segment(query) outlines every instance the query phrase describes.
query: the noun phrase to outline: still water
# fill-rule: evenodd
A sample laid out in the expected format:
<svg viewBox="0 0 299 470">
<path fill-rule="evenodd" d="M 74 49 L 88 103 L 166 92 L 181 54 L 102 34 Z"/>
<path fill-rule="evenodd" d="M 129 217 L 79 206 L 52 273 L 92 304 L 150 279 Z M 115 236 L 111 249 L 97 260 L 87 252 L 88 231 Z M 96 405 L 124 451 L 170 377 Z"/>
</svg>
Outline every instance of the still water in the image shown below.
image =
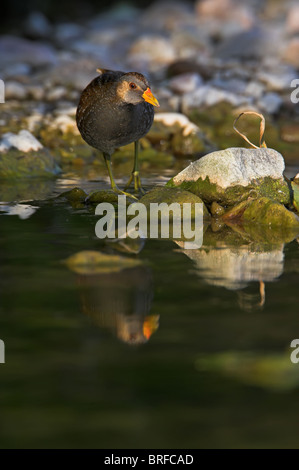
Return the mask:
<svg viewBox="0 0 299 470">
<path fill-rule="evenodd" d="M 55 182 L 38 182 L 6 188 L 10 193 L 6 200 L 26 200 L 18 204 L 1 203 L 0 211 L 0 337 L 5 343 L 5 364 L 0 364 L 0 448 L 56 447 L 61 448 L 178 448 L 299 447 L 298 412 L 299 365 L 290 361 L 290 342 L 298 336 L 298 296 L 299 250 L 298 241 L 290 236 L 284 243 L 272 236 L 256 242 L 244 238 L 238 243 L 230 235 L 213 238 L 209 228 L 201 250 L 184 250 L 179 244 L 169 240 L 149 240 L 143 243 L 101 241 L 95 237 L 96 218 L 92 207 L 72 207 L 68 202 L 52 197 L 74 186 L 79 186 L 88 191 L 99 188 L 99 182 L 66 175 Z M 135 266 L 121 270 L 106 270 L 92 274 L 70 269 L 61 261 L 82 250 L 97 250 L 109 255 L 120 255 L 137 261 Z M 149 188 L 165 180 L 156 174 L 145 186 Z"/>
</svg>

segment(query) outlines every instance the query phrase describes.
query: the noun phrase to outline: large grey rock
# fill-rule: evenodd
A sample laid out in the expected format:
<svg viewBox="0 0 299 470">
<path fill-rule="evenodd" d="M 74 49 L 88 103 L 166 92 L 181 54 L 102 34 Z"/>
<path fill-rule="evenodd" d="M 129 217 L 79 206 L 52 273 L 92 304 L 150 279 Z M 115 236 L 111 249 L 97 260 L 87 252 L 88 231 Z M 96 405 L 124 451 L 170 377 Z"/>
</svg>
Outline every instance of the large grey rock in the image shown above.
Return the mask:
<svg viewBox="0 0 299 470">
<path fill-rule="evenodd" d="M 176 185 L 184 181 L 196 181 L 199 177 L 203 179 L 209 177 L 211 183 L 215 183 L 221 187 L 226 188 L 235 184 L 239 184 L 246 187 L 251 181 L 259 178 L 268 176 L 275 179 L 282 179 L 285 166 L 283 156 L 273 149 L 256 149 L 234 148 L 229 149 L 213 152 L 192 163 L 180 173 L 172 179 Z"/>
<path fill-rule="evenodd" d="M 192 192 L 202 197 L 205 202 L 211 202 L 215 201 L 229 205 L 233 205 L 245 199 L 249 196 L 266 196 L 276 201 L 283 203 L 290 203 L 290 196 L 288 186 L 283 176 L 283 172 L 285 167 L 284 160 L 281 154 L 272 149 L 264 148 L 259 149 L 229 148 L 229 149 L 213 152 L 192 163 L 186 168 L 166 184 L 171 187 L 179 186 Z"/>
</svg>

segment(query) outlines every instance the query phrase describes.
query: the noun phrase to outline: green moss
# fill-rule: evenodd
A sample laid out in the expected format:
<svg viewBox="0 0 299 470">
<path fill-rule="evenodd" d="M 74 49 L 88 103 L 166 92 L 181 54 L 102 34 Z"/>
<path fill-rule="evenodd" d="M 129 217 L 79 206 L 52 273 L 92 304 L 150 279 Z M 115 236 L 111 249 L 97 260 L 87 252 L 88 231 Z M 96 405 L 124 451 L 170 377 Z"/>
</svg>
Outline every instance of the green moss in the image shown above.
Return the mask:
<svg viewBox="0 0 299 470">
<path fill-rule="evenodd" d="M 289 204 L 291 200 L 290 190 L 286 181 L 284 180 L 275 180 L 269 177 L 263 178 L 247 186 L 237 185 L 224 189 L 213 183 L 211 183 L 208 175 L 203 181 L 200 177 L 197 181 L 186 181 L 176 186 L 172 179 L 167 183 L 166 187 L 177 187 L 191 192 L 202 198 L 205 203 L 209 203 L 216 202 L 228 206 L 232 206 L 250 197 L 255 197 L 265 196 L 284 204 Z"/>
<path fill-rule="evenodd" d="M 118 194 L 111 190 L 99 190 L 101 191 L 91 192 L 86 199 L 86 203 L 93 204 L 97 204 L 103 202 L 107 202 L 116 205 L 118 204 Z M 133 202 L 136 202 L 136 199 L 127 197 L 126 200 L 127 205 Z"/>
<path fill-rule="evenodd" d="M 225 210 L 221 205 L 214 201 L 211 206 L 211 214 L 216 217 L 218 217 L 224 215 L 225 211 Z"/>
<path fill-rule="evenodd" d="M 299 185 L 296 181 L 292 181 L 291 184 L 293 195 L 292 201 L 295 209 L 299 214 Z"/>
<path fill-rule="evenodd" d="M 185 203 L 189 203 L 193 204 L 198 203 L 203 203 L 203 214 L 205 218 L 209 218 L 210 215 L 207 209 L 202 200 L 202 199 L 188 191 L 176 188 L 157 187 L 150 191 L 145 195 L 141 198 L 139 202 L 144 203 L 146 207 L 150 207 L 150 203 L 168 203 L 166 204 L 179 203 L 181 206 Z M 191 213 L 191 217 L 194 218 L 194 208 L 192 208 Z"/>
<path fill-rule="evenodd" d="M 58 175 L 61 171 L 57 164 L 55 162 L 52 156 L 45 148 L 38 151 L 22 152 L 16 149 L 11 149 L 4 153 L 0 153 L 0 179 L 37 178 L 35 177 L 50 178 Z"/>
<path fill-rule="evenodd" d="M 53 129 L 45 128 L 40 130 L 39 135 L 40 139 L 45 147 L 49 148 L 54 157 L 59 163 L 64 164 L 70 163 L 74 160 L 79 158 L 85 161 L 91 160 L 96 155 L 96 150 L 84 142 L 81 136 L 74 134 L 70 132 L 64 133 L 59 129 Z"/>
<path fill-rule="evenodd" d="M 61 198 L 65 198 L 67 200 L 71 202 L 84 202 L 87 196 L 87 195 L 83 189 L 77 187 L 65 192 L 64 192 L 57 197 Z"/>
<path fill-rule="evenodd" d="M 174 154 L 178 156 L 195 156 L 201 154 L 203 154 L 205 150 L 205 146 L 204 141 L 200 139 L 198 135 L 194 133 L 190 133 L 189 135 L 185 136 L 181 133 L 176 133 L 173 137 L 171 141 L 171 148 Z"/>
<path fill-rule="evenodd" d="M 268 225 L 274 228 L 279 229 L 291 228 L 299 231 L 299 217 L 294 213 L 285 208 L 285 206 L 266 197 L 262 197 L 257 199 L 250 199 L 242 202 L 230 210 L 223 216 L 223 220 L 231 222 L 248 222 L 260 225 Z"/>
</svg>

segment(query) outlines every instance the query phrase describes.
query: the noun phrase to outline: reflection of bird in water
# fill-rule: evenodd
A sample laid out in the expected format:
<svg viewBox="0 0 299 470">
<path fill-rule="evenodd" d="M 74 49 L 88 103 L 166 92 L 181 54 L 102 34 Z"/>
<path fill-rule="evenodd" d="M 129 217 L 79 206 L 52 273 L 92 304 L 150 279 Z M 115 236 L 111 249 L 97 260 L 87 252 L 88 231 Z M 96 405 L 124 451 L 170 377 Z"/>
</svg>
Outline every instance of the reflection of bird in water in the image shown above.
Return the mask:
<svg viewBox="0 0 299 470">
<path fill-rule="evenodd" d="M 82 93 L 78 107 L 76 118 L 78 128 L 83 138 L 88 144 L 102 152 L 110 178 L 112 190 L 118 193 L 126 194 L 117 187 L 112 174 L 111 163 L 111 156 L 116 148 L 135 142 L 135 155 L 134 166 L 131 177 L 126 187 L 127 189 L 134 179 L 134 191 L 142 190 L 141 185 L 138 166 L 138 142 L 149 130 L 152 124 L 154 116 L 153 106 L 160 106 L 157 100 L 153 95 L 146 79 L 142 74 L 135 72 L 126 73 L 118 71 L 102 70 L 98 69 L 100 76 L 96 77 L 85 89 Z"/>
<path fill-rule="evenodd" d="M 105 327 L 114 331 L 117 337 L 128 344 L 141 344 L 147 342 L 152 334 L 158 329 L 159 315 L 150 315 L 150 311 L 153 294 L 151 271 L 147 267 L 141 266 L 133 268 L 111 273 L 91 275 L 80 275 L 77 277 L 78 281 L 83 312 L 92 318 L 94 322 L 101 327 Z"/>
<path fill-rule="evenodd" d="M 263 281 L 259 281 L 259 292 L 253 294 L 242 291 L 242 290 L 238 291 L 238 303 L 241 309 L 249 312 L 254 310 L 261 309 L 264 307 L 266 298 L 265 295 L 265 284 Z"/>
</svg>

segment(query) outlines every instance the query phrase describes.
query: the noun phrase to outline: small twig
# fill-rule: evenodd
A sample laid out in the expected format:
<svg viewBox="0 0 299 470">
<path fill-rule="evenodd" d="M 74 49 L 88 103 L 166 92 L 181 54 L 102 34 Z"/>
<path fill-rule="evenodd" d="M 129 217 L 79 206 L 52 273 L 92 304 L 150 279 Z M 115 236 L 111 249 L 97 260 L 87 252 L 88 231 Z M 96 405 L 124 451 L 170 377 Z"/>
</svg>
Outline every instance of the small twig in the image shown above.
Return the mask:
<svg viewBox="0 0 299 470">
<path fill-rule="evenodd" d="M 263 115 L 258 113 L 254 111 L 244 111 L 236 118 L 233 124 L 233 129 L 247 142 L 254 148 L 267 148 L 267 146 L 264 139 L 265 127 L 265 119 Z M 260 134 L 259 147 L 254 144 L 242 133 L 237 129 L 236 124 L 239 119 L 242 115 L 249 115 L 247 114 L 255 115 L 261 118 L 260 127 Z"/>
</svg>

